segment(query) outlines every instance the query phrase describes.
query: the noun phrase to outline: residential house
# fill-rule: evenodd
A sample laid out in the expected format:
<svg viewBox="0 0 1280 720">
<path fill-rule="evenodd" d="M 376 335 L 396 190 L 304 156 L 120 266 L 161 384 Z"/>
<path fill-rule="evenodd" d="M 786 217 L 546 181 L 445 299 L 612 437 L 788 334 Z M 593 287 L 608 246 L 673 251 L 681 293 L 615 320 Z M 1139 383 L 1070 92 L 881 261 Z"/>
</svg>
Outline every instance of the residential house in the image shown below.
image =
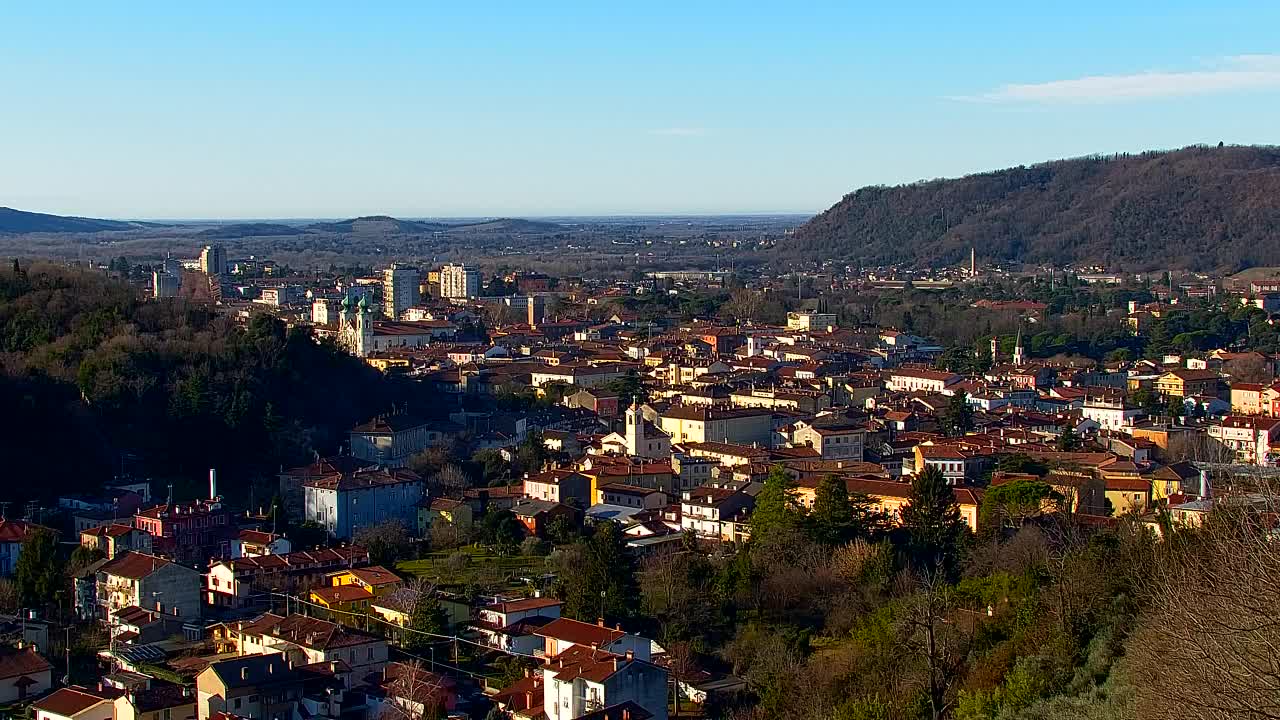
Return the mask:
<svg viewBox="0 0 1280 720">
<path fill-rule="evenodd" d="M 331 475 L 307 480 L 304 484 L 304 518 L 325 528 L 331 536 L 350 539 L 356 528 L 374 525 L 393 520 L 401 521 L 408 528 L 417 527 L 417 506 L 426 494 L 425 482 L 416 473 L 404 468 L 376 468 L 358 470 L 350 474 Z"/>
<path fill-rule="evenodd" d="M 20 643 L 19 647 L 8 647 L 0 648 L 0 704 L 6 705 L 45 694 L 52 686 L 52 665 L 39 654 L 36 647 Z"/>
<path fill-rule="evenodd" d="M 102 552 L 105 557 L 114 558 L 127 551 L 135 551 L 150 555 L 153 551 L 152 537 L 150 533 L 132 526 L 114 523 L 84 530 L 80 534 L 80 544 L 85 547 Z"/>
<path fill-rule="evenodd" d="M 848 459 L 862 461 L 866 435 L 865 423 L 855 422 L 824 422 L 810 423 L 802 421 L 796 424 L 796 428 L 792 433 L 792 445 L 812 448 L 818 451 L 823 459 Z"/>
<path fill-rule="evenodd" d="M 404 413 L 379 416 L 352 429 L 349 433 L 351 455 L 355 458 L 386 467 L 404 467 L 409 458 L 431 446 L 444 441 L 453 431 L 453 425 L 444 426 Z"/>
<path fill-rule="evenodd" d="M 377 671 L 386 664 L 388 657 L 388 646 L 385 639 L 353 628 L 312 617 L 296 614 L 285 616 L 267 613 L 249 621 L 225 624 L 220 629 L 220 639 L 226 652 L 234 652 L 242 656 L 273 655 L 297 666 L 341 661 L 350 670 Z"/>
<path fill-rule="evenodd" d="M 509 653 L 524 655 L 533 655 L 544 649 L 545 639 L 536 634 L 542 627 L 561 617 L 563 602 L 551 598 L 534 597 L 493 603 L 480 608 L 473 627 L 484 645 Z"/>
<path fill-rule="evenodd" d="M 232 547 L 232 558 L 245 557 L 253 557 L 269 555 L 285 555 L 291 552 L 292 548 L 290 541 L 282 535 L 273 533 L 247 529 L 240 531 Z"/>
<path fill-rule="evenodd" d="M 229 511 L 222 505 L 220 496 L 181 503 L 170 502 L 138 511 L 134 516 L 134 526 L 151 534 L 153 551 L 184 563 L 206 562 L 210 557 L 225 557 L 230 554 L 233 535 Z"/>
<path fill-rule="evenodd" d="M 723 408 L 676 405 L 661 412 L 658 417 L 658 426 L 676 443 L 701 443 L 714 442 L 771 447 L 773 438 L 773 411 L 766 408 Z"/>
<path fill-rule="evenodd" d="M 911 495 L 911 483 L 856 477 L 844 479 L 849 494 L 865 495 L 874 502 L 877 510 L 884 513 L 894 524 L 900 522 L 902 509 L 909 503 Z M 979 494 L 970 488 L 954 487 L 952 491 L 962 520 L 974 531 L 978 530 Z M 811 508 L 816 500 L 816 487 L 821 480 L 816 476 L 798 480 L 795 494 L 796 500 L 802 507 Z"/>
<path fill-rule="evenodd" d="M 665 720 L 668 716 L 668 673 L 665 668 L 638 658 L 629 652 L 622 654 L 603 652 L 591 647 L 576 646 L 547 659 L 541 670 L 543 677 L 543 711 L 548 720 L 569 720 L 577 718 L 611 718 L 630 720 L 631 714 L 622 710 L 633 705 L 645 711 L 655 720 Z M 612 708 L 620 708 L 610 714 Z"/>
<path fill-rule="evenodd" d="M 410 624 L 412 613 L 419 599 L 419 591 L 409 587 L 401 587 L 370 602 L 370 609 L 374 615 L 381 616 L 384 620 L 397 626 L 404 627 Z M 465 598 L 436 590 L 435 597 L 445 615 L 447 626 L 451 628 L 466 624 L 470 619 L 471 607 Z"/>
<path fill-rule="evenodd" d="M 166 559 L 134 551 L 128 551 L 104 564 L 97 572 L 97 604 L 105 620 L 117 611 L 131 606 L 153 608 L 195 623 L 200 619 L 202 608 L 201 595 L 202 577 L 197 571 Z"/>
<path fill-rule="evenodd" d="M 1270 388 L 1266 385 L 1232 381 L 1230 391 L 1230 398 L 1231 410 L 1232 414 L 1249 415 L 1259 415 L 1270 414 L 1271 406 L 1269 395 Z"/>
<path fill-rule="evenodd" d="M 591 503 L 591 478 L 572 470 L 554 469 L 531 475 L 526 474 L 523 480 L 524 493 L 528 498 L 567 504 L 577 501 L 583 508 Z"/>
<path fill-rule="evenodd" d="M 419 535 L 426 536 L 430 533 L 432 526 L 439 522 L 448 523 L 460 529 L 469 529 L 473 524 L 474 514 L 471 505 L 465 501 L 449 498 L 435 497 L 420 502 L 418 509 L 418 521 L 417 526 Z"/>
<path fill-rule="evenodd" d="M 196 696 L 193 688 L 168 683 L 162 684 L 148 682 L 144 687 L 129 690 L 114 700 L 114 720 L 193 720 L 197 717 Z"/>
<path fill-rule="evenodd" d="M 303 674 L 292 666 L 279 653 L 240 657 L 212 663 L 196 677 L 198 720 L 209 720 L 211 716 L 224 712 L 257 720 L 284 720 L 295 717 L 296 708 L 303 695 Z"/>
<path fill-rule="evenodd" d="M 116 693 L 107 693 L 77 686 L 72 686 L 59 689 L 32 704 L 35 720 L 114 720 L 114 705 L 112 699 Z"/>
<path fill-rule="evenodd" d="M 328 576 L 329 586 L 315 588 L 310 592 L 309 600 L 329 610 L 345 613 L 364 613 L 375 599 L 391 593 L 403 586 L 403 580 L 392 572 L 381 566 L 371 566 L 364 568 L 354 568 L 333 573 Z"/>
<path fill-rule="evenodd" d="M 207 603 L 216 607 L 240 608 L 250 604 L 254 595 L 262 592 L 305 593 L 315 586 L 325 584 L 330 573 L 338 569 L 367 565 L 370 559 L 366 549 L 355 546 L 340 547 L 295 552 L 284 555 L 264 555 L 216 561 L 211 564 L 207 576 Z"/>
<path fill-rule="evenodd" d="M 956 374 L 944 371 L 924 369 L 910 369 L 904 368 L 891 371 L 886 382 L 887 389 L 894 392 L 916 392 L 941 393 L 950 385 L 960 382 L 963 378 Z"/>
<path fill-rule="evenodd" d="M 1168 397 L 1206 396 L 1217 397 L 1220 377 L 1216 371 L 1208 370 L 1177 369 L 1163 373 L 1154 381 L 1154 389 L 1158 394 Z"/>
<path fill-rule="evenodd" d="M 561 617 L 539 629 L 536 634 L 544 639 L 544 646 L 541 653 L 544 657 L 553 658 L 573 647 L 578 647 L 622 654 L 630 652 L 642 660 L 647 660 L 651 657 L 652 643 L 648 639 L 622 631 L 619 626 L 612 628 L 606 626 L 603 620 L 599 620 L 594 624 Z"/>
<path fill-rule="evenodd" d="M 658 509 L 668 506 L 668 494 L 660 490 L 615 482 L 603 485 L 598 488 L 595 502 L 604 504 L 645 509 Z"/>
<path fill-rule="evenodd" d="M 549 525 L 558 517 L 562 517 L 574 524 L 578 523 L 579 511 L 573 507 L 557 502 L 546 500 L 525 499 L 517 502 L 509 509 L 512 513 L 524 526 L 529 534 L 538 537 L 544 537 Z"/>
<path fill-rule="evenodd" d="M 358 470 L 372 467 L 374 463 L 347 455 L 342 455 L 319 460 L 312 464 L 289 469 L 279 474 L 279 494 L 282 500 L 282 507 L 293 517 L 300 517 L 305 501 L 305 484 L 311 480 L 324 478 L 329 479 L 339 479 Z"/>
<path fill-rule="evenodd" d="M 1264 466 L 1273 463 L 1273 454 L 1270 446 L 1280 438 L 1280 418 L 1253 416 L 1232 415 L 1225 418 L 1219 423 L 1210 424 L 1207 429 L 1208 435 L 1234 451 L 1238 462 L 1248 464 Z"/>
<path fill-rule="evenodd" d="M 1139 478 L 1127 478 L 1115 477 L 1105 479 L 1105 499 L 1115 516 L 1130 514 L 1140 514 L 1146 511 L 1151 505 L 1152 486 L 1150 480 Z"/>
<path fill-rule="evenodd" d="M 680 519 L 682 532 L 692 531 L 700 538 L 728 542 L 734 541 L 732 525 L 736 518 L 754 507 L 754 497 L 740 489 L 708 485 L 684 491 L 681 502 L 681 514 Z"/>
</svg>

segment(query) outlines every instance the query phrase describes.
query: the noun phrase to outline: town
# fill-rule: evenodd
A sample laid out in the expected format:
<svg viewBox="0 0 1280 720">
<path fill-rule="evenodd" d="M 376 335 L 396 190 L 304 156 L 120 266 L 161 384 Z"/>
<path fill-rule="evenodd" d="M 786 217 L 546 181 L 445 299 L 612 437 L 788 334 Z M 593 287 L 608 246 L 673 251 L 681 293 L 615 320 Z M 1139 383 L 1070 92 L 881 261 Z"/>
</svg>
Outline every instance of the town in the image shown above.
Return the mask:
<svg viewBox="0 0 1280 720">
<path fill-rule="evenodd" d="M 421 392 L 432 403 L 393 402 L 349 427 L 337 445 L 267 479 L 266 497 L 248 498 L 214 467 L 187 470 L 184 484 L 148 477 L 145 459 L 134 458 L 97 491 L 58 495 L 55 503 L 7 503 L 0 529 L 0 574 L 11 577 L 6 623 L 12 643 L 0 658 L 0 704 L 40 720 L 491 718 L 571 720 L 719 717 L 769 696 L 774 670 L 734 627 L 732 617 L 782 617 L 853 590 L 814 576 L 847 572 L 853 587 L 889 582 L 896 564 L 955 577 L 961 556 L 985 541 L 1000 549 L 1033 531 L 1050 556 L 1127 532 L 1159 540 L 1206 525 L 1216 511 L 1268 513 L 1280 455 L 1280 383 L 1276 374 L 1280 279 L 1113 273 L 1101 268 L 983 268 L 973 254 L 965 265 L 912 276 L 893 269 L 815 268 L 783 275 L 723 270 L 653 270 L 611 279 L 397 262 L 363 272 L 302 273 L 210 244 L 192 259 L 120 260 L 72 270 L 125 284 L 153 305 L 193 303 L 247 329 L 270 322 Z M 959 612 L 972 639 L 1022 611 L 1007 591 L 975 593 L 926 618 L 929 630 Z M 924 696 L 935 704 L 951 690 L 931 683 Z M 15 264 L 10 281 L 44 271 Z M 810 544 L 828 558 L 791 556 Z M 1077 539 L 1044 540 L 1052 530 Z"/>
</svg>

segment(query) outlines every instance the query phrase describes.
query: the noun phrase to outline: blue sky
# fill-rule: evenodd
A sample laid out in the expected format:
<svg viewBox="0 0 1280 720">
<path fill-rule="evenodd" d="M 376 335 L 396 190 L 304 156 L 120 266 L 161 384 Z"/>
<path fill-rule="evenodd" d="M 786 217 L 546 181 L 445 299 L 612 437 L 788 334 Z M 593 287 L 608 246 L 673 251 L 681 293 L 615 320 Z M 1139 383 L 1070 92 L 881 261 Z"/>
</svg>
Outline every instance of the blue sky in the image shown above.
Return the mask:
<svg viewBox="0 0 1280 720">
<path fill-rule="evenodd" d="M 1280 2 L 1139 2 L 681 3 L 491 2 L 325 3 L 7 3 L 0 11 L 0 206 L 100 217 L 186 218 L 340 217 L 373 213 L 418 216 L 819 211 L 859 186 L 955 175 L 1066 156 L 1211 143 L 1280 143 Z"/>
</svg>

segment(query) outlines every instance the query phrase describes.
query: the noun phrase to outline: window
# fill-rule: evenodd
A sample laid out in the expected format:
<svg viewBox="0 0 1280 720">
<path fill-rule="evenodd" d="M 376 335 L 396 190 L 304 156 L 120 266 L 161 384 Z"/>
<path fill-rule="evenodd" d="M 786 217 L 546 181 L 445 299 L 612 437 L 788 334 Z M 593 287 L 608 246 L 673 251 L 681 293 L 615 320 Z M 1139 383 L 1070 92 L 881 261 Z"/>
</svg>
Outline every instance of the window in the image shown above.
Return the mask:
<svg viewBox="0 0 1280 720">
<path fill-rule="evenodd" d="M 237 710 L 241 708 L 241 698 L 235 698 L 233 701 L 233 708 Z"/>
<path fill-rule="evenodd" d="M 248 702 L 251 703 L 257 703 L 259 700 L 259 696 L 254 694 L 251 694 L 248 698 Z"/>
<path fill-rule="evenodd" d="M 374 659 L 374 649 L 372 646 L 367 649 L 367 659 L 372 660 Z"/>
</svg>

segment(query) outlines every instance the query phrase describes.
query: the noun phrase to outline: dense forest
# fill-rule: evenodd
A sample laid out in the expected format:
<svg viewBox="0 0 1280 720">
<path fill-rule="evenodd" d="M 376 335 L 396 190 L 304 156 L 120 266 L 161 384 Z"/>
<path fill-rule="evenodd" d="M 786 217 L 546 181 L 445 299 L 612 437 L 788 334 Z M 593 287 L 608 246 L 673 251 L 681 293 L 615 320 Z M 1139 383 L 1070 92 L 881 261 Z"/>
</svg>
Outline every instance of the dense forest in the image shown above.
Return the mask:
<svg viewBox="0 0 1280 720">
<path fill-rule="evenodd" d="M 12 476 L 25 481 L 6 483 L 0 501 L 48 500 L 60 493 L 91 490 L 120 472 L 196 488 L 209 467 L 217 467 L 228 480 L 223 486 L 232 494 L 290 464 L 309 460 L 314 452 L 334 452 L 351 426 L 396 404 L 428 410 L 430 398 L 418 397 L 421 386 L 392 379 L 302 331 L 292 332 L 267 315 L 253 317 L 244 328 L 204 306 L 176 301 L 142 301 L 128 285 L 98 272 L 46 265 L 22 266 L 0 268 L 0 407 L 0 433 Z"/>
<path fill-rule="evenodd" d="M 1073 159 L 893 187 L 875 186 L 859 189 L 797 230 L 794 241 L 778 245 L 780 253 L 824 260 L 832 258 L 862 265 L 910 264 L 924 267 L 965 263 L 973 246 L 980 262 L 1007 261 L 1059 265 L 1096 263 L 1123 270 L 1159 269 L 1238 270 L 1246 267 L 1280 265 L 1280 148 L 1235 146 Z"/>
</svg>

